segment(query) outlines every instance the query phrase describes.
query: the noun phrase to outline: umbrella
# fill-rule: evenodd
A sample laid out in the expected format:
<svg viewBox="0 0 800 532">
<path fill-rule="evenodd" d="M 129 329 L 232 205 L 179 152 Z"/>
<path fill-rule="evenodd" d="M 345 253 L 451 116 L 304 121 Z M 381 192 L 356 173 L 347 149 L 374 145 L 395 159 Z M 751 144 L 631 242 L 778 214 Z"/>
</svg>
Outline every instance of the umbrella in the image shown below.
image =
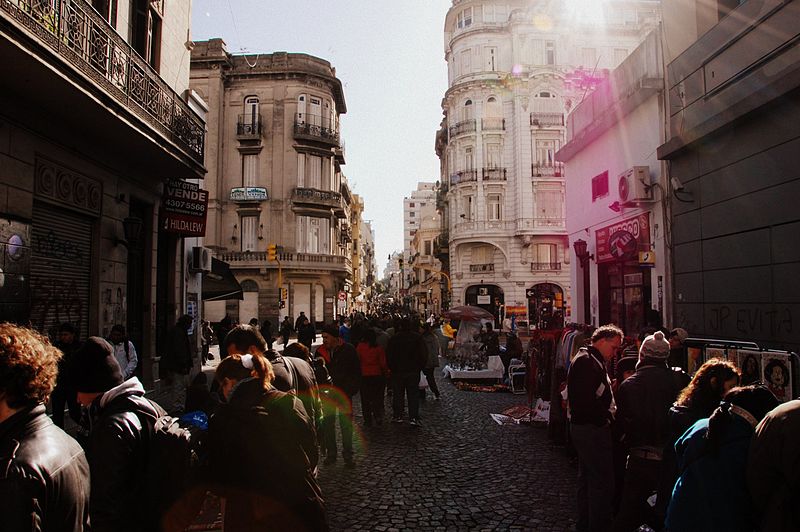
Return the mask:
<svg viewBox="0 0 800 532">
<path fill-rule="evenodd" d="M 452 308 L 445 313 L 445 317 L 455 320 L 465 321 L 494 320 L 494 316 L 487 311 L 479 307 L 466 305 L 468 306 L 461 306 Z"/>
</svg>

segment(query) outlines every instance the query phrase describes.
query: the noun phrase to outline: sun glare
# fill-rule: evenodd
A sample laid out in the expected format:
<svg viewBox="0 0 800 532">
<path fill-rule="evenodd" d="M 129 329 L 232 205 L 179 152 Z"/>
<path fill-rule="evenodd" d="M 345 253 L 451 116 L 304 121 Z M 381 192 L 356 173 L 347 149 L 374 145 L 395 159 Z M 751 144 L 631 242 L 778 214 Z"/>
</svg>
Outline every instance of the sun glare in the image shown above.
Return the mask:
<svg viewBox="0 0 800 532">
<path fill-rule="evenodd" d="M 566 0 L 567 11 L 573 20 L 578 20 L 584 24 L 593 25 L 599 25 L 604 23 L 604 11 L 603 7 L 606 2 L 603 0 Z"/>
</svg>

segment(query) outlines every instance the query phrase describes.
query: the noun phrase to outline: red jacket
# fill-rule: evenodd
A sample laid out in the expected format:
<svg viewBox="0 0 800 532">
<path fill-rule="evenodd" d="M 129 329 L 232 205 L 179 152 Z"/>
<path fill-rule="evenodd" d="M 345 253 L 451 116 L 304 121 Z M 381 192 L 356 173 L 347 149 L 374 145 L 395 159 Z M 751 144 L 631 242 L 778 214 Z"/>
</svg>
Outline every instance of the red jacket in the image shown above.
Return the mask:
<svg viewBox="0 0 800 532">
<path fill-rule="evenodd" d="M 363 377 L 387 375 L 389 371 L 386 359 L 386 355 L 384 349 L 379 346 L 372 347 L 367 342 L 360 342 L 357 347 L 357 351 L 361 364 L 361 372 Z"/>
</svg>

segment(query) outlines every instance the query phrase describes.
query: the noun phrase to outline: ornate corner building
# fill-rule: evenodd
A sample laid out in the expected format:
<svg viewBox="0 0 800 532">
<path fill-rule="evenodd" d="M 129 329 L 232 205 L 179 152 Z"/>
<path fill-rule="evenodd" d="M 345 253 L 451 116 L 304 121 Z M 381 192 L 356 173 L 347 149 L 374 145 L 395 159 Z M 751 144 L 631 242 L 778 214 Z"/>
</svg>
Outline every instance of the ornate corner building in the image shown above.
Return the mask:
<svg viewBox="0 0 800 532">
<path fill-rule="evenodd" d="M 497 316 L 512 314 L 538 327 L 557 326 L 570 318 L 570 253 L 566 222 L 565 195 L 568 177 L 554 155 L 564 142 L 566 115 L 614 68 L 638 45 L 646 31 L 658 22 L 658 2 L 555 2 L 455 0 L 446 17 L 444 31 L 449 86 L 442 101 L 444 119 L 436 137 L 436 150 L 440 159 L 441 175 L 436 202 L 442 218 L 442 233 L 434 243 L 434 252 L 452 277 L 452 305 L 468 304 L 482 306 Z M 601 17 L 582 10 L 581 6 L 601 11 Z"/>
<path fill-rule="evenodd" d="M 226 315 L 245 323 L 254 317 L 276 321 L 287 315 L 297 317 L 301 311 L 314 322 L 331 321 L 348 300 L 351 292 L 353 236 L 350 221 L 353 197 L 340 167 L 345 163 L 345 149 L 340 137 L 339 116 L 347 111 L 342 86 L 330 62 L 308 55 L 281 52 L 255 55 L 231 55 L 220 38 L 196 43 L 191 58 L 191 85 L 209 104 L 207 159 L 209 190 L 209 221 L 205 242 L 218 258 L 229 264 L 244 293 L 243 299 L 206 303 L 206 318 L 215 321 Z M 267 261 L 267 244 L 278 245 L 277 261 Z"/>
</svg>

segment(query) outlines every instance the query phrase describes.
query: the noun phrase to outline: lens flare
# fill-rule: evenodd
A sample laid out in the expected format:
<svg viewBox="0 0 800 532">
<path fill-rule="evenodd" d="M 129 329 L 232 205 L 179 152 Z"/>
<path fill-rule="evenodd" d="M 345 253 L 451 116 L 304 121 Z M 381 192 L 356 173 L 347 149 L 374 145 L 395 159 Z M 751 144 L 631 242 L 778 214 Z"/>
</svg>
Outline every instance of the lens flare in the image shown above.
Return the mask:
<svg viewBox="0 0 800 532">
<path fill-rule="evenodd" d="M 551 17 L 545 14 L 538 14 L 533 17 L 533 23 L 537 30 L 544 31 L 551 31 L 553 27 L 553 22 Z"/>
<path fill-rule="evenodd" d="M 522 75 L 523 69 L 522 65 L 517 64 L 513 65 L 513 66 L 511 71 L 512 75 L 518 77 Z"/>
<path fill-rule="evenodd" d="M 352 421 L 353 417 L 353 411 L 351 398 L 341 389 L 331 385 L 319 386 L 319 393 L 322 406 L 323 424 L 330 423 L 334 423 L 334 431 L 335 428 L 337 413 L 345 415 L 341 422 L 352 425 L 353 439 L 353 447 L 355 451 L 362 450 L 364 453 L 367 449 L 366 441 L 359 425 Z M 342 445 L 340 441 L 336 445 Z"/>
</svg>

